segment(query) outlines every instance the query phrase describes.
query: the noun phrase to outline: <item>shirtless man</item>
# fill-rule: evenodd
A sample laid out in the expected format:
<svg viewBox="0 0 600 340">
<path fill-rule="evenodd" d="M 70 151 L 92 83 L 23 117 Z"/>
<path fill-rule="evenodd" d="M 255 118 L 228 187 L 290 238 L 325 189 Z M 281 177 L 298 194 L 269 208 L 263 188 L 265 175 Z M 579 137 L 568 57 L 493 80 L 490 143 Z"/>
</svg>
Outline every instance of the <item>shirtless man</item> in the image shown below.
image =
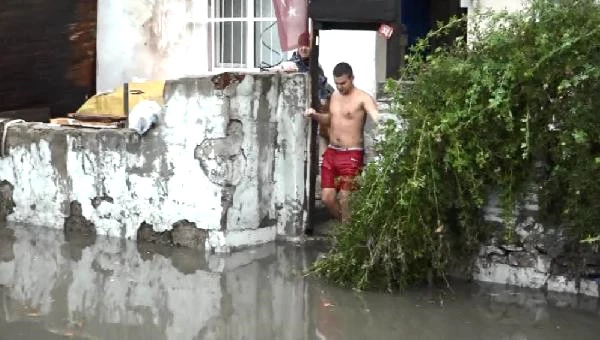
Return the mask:
<svg viewBox="0 0 600 340">
<path fill-rule="evenodd" d="M 329 113 L 320 113 L 311 108 L 304 114 L 308 117 L 317 120 L 320 125 L 329 126 L 329 139 L 330 143 L 323 155 L 321 174 L 322 200 L 334 217 L 343 222 L 347 221 L 349 217 L 348 201 L 351 191 L 356 189 L 355 180 L 362 170 L 364 153 L 363 146 L 364 126 L 368 115 L 376 123 L 379 115 L 375 100 L 367 93 L 355 87 L 353 83 L 354 77 L 352 69 L 349 64 L 343 62 L 336 65 L 333 71 L 333 75 L 337 90 L 331 95 Z M 337 197 L 337 190 L 339 189 L 339 203 Z"/>
</svg>

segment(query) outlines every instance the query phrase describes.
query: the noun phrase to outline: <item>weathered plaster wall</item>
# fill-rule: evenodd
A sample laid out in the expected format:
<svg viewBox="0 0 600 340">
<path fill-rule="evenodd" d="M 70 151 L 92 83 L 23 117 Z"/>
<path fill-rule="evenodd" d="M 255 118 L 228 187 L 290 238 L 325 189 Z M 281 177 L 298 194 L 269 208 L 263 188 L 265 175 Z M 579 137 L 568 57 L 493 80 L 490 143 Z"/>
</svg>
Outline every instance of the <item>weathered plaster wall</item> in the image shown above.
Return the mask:
<svg viewBox="0 0 600 340">
<path fill-rule="evenodd" d="M 175 79 L 206 74 L 209 68 L 209 49 L 207 15 L 208 17 L 208 1 L 172 0 L 98 0 L 97 67 L 97 91 L 108 91 L 126 82 L 130 82 L 135 79 Z"/>
<path fill-rule="evenodd" d="M 6 145 L 8 156 L 0 160 L 0 180 L 8 181 L 13 187 L 14 212 L 8 216 L 8 220 L 58 228 L 63 228 L 64 218 L 70 214 L 70 203 L 75 200 L 82 204 L 82 215 L 93 223 L 99 234 L 132 238 L 143 221 L 152 225 L 156 231 L 168 230 L 177 221 L 186 220 L 207 231 L 206 246 L 218 251 L 227 251 L 232 247 L 244 246 L 273 240 L 277 234 L 292 236 L 301 235 L 305 225 L 304 200 L 307 123 L 301 114 L 305 110 L 308 85 L 306 76 L 302 74 L 225 75 L 221 76 L 177 80 L 168 82 L 165 88 L 165 106 L 157 126 L 143 137 L 130 130 L 92 130 L 55 127 L 44 124 L 14 124 L 9 127 Z"/>
<path fill-rule="evenodd" d="M 5 241 L 1 250 L 12 252 L 0 258 L 0 286 L 5 286 L 9 293 L 0 312 L 0 329 L 3 322 L 36 319 L 48 329 L 60 335 L 70 334 L 87 338 L 114 339 L 134 338 L 147 339 L 218 339 L 227 333 L 231 339 L 266 339 L 275 334 L 282 339 L 311 338 L 301 335 L 305 332 L 300 321 L 308 308 L 305 294 L 306 284 L 289 273 L 302 265 L 304 254 L 271 244 L 227 256 L 207 255 L 180 248 L 145 248 L 132 242 L 111 238 L 100 238 L 92 245 L 65 242 L 62 232 L 42 232 L 28 226 L 13 226 L 12 241 L 7 241 L 0 234 L 0 242 Z"/>
</svg>

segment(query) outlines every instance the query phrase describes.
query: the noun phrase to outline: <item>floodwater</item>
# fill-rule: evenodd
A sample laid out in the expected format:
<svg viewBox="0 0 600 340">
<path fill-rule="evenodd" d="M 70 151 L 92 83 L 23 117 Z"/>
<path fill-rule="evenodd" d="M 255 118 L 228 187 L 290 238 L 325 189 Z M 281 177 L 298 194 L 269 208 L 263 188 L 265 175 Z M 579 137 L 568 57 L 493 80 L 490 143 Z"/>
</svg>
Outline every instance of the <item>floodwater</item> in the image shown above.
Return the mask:
<svg viewBox="0 0 600 340">
<path fill-rule="evenodd" d="M 62 232 L 35 227 L 13 226 L 0 230 L 0 339 L 261 339 L 499 339 L 514 340 L 537 339 L 600 339 L 600 307 L 597 299 L 480 284 L 453 284 L 453 291 L 437 289 L 415 289 L 402 294 L 362 293 L 337 288 L 303 276 L 302 272 L 318 255 L 318 251 L 291 245 L 271 244 L 226 256 L 204 256 L 191 250 L 141 247 L 134 242 L 102 237 L 98 237 L 93 244 L 75 241 L 65 242 Z"/>
</svg>

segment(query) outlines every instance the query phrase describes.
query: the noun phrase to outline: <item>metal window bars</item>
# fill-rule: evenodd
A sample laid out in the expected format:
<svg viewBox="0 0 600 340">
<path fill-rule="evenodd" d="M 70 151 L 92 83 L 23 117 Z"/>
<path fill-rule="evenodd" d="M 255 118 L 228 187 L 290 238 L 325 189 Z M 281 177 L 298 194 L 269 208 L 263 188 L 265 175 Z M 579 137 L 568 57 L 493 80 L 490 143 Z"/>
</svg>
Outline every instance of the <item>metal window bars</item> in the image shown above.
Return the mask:
<svg viewBox="0 0 600 340">
<path fill-rule="evenodd" d="M 272 0 L 214 0 L 210 10 L 210 21 L 212 48 L 212 69 L 218 71 L 238 71 L 243 70 L 252 71 L 278 64 L 287 56 L 280 48 L 277 27 L 277 21 L 274 10 Z"/>
</svg>

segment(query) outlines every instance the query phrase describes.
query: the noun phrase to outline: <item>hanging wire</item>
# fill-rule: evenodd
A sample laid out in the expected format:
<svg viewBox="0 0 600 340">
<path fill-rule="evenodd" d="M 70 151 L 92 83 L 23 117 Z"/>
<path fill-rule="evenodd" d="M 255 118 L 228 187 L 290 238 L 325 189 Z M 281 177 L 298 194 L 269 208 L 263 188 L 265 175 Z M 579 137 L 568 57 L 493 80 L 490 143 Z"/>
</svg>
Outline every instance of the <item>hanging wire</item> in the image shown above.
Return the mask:
<svg viewBox="0 0 600 340">
<path fill-rule="evenodd" d="M 276 22 L 273 22 L 262 30 L 260 36 L 261 45 L 268 49 L 269 51 L 278 55 L 280 60 L 276 63 L 270 64 L 262 60 L 261 59 L 260 70 L 264 71 L 283 62 L 284 61 L 284 57 L 281 51 L 276 50 L 265 41 L 264 36 L 266 32 L 276 25 Z"/>
</svg>

